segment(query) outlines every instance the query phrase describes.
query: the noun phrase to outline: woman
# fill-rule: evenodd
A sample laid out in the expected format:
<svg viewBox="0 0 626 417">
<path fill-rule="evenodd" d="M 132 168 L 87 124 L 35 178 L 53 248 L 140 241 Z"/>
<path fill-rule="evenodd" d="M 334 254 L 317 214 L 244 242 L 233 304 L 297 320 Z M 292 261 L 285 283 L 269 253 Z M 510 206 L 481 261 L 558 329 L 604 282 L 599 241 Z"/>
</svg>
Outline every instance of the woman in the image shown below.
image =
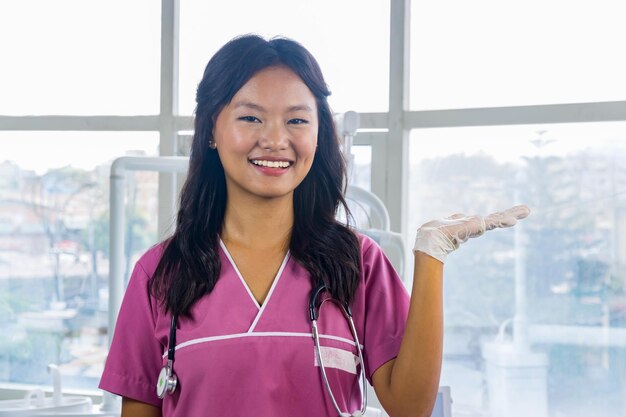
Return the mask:
<svg viewBox="0 0 626 417">
<path fill-rule="evenodd" d="M 339 205 L 347 209 L 342 195 L 346 172 L 328 103 L 328 91 L 317 62 L 299 43 L 286 39 L 266 40 L 252 35 L 235 38 L 219 50 L 208 64 L 198 88 L 195 127 L 188 176 L 182 192 L 176 230 L 171 238 L 149 250 L 136 265 L 126 293 L 100 387 L 123 397 L 122 416 L 330 416 L 345 412 L 357 414 L 363 408 L 358 375 L 363 371 L 390 416 L 430 415 L 438 387 L 442 344 L 442 273 L 444 256 L 466 239 L 493 227 L 510 225 L 527 214 L 525 207 L 487 217 L 461 218 L 425 224 L 416 236 L 414 281 L 411 299 L 382 251 L 370 240 L 334 219 Z M 311 332 L 311 316 L 319 313 L 319 350 L 315 350 Z M 356 338 L 344 316 L 343 303 L 352 309 Z M 322 287 L 313 310 L 309 311 L 311 293 Z M 320 374 L 321 361 L 328 379 L 328 390 Z M 167 351 L 175 346 L 175 359 Z"/>
</svg>

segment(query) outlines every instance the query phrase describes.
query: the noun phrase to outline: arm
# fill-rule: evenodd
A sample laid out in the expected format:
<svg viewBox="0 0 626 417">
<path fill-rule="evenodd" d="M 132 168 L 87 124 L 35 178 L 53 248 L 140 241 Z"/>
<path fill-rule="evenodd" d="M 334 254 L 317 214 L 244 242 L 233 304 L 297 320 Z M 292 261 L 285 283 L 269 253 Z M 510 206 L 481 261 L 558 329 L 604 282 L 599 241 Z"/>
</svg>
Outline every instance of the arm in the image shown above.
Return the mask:
<svg viewBox="0 0 626 417">
<path fill-rule="evenodd" d="M 414 278 L 408 317 L 404 337 L 397 357 L 380 367 L 371 377 L 377 395 L 381 403 L 390 416 L 430 416 L 435 400 L 438 388 L 442 354 L 443 325 L 442 291 L 443 263 L 421 252 L 415 252 Z"/>
<path fill-rule="evenodd" d="M 123 406 L 133 403 L 129 398 L 158 407 L 162 405 L 156 393 L 156 382 L 163 365 L 163 346 L 155 337 L 156 322 L 158 315 L 157 309 L 158 301 L 150 296 L 148 284 L 156 259 L 161 255 L 150 250 L 135 266 L 126 289 L 115 327 L 113 338 L 100 382 L 99 388 L 123 397 Z M 143 414 L 133 412 L 132 408 L 124 412 L 124 417 L 142 416 Z M 154 248 L 159 250 L 158 246 Z"/>
<path fill-rule="evenodd" d="M 131 399 L 127 397 L 123 397 L 122 402 L 122 406 L 121 417 L 162 417 L 161 409 L 152 405 Z"/>
<path fill-rule="evenodd" d="M 513 226 L 519 220 L 529 215 L 529 209 L 524 206 L 517 206 L 503 212 L 494 213 L 486 217 L 455 215 L 447 219 L 428 222 L 418 230 L 414 249 L 415 258 L 413 287 L 405 332 L 397 357 L 379 368 L 372 377 L 374 388 L 385 410 L 393 417 L 402 417 L 406 416 L 427 417 L 431 415 L 438 389 L 442 357 L 443 333 L 443 307 L 442 298 L 443 276 L 443 265 L 448 254 L 458 248 L 460 244 L 471 238 L 480 236 L 486 231 L 496 228 Z"/>
</svg>

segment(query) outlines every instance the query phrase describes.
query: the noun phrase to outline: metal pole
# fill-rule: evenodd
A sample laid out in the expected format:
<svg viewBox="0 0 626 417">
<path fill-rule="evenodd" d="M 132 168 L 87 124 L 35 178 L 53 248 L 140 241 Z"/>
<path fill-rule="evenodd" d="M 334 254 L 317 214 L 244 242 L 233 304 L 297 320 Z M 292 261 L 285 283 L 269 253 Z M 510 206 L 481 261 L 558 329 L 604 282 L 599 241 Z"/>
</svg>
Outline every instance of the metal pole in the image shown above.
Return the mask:
<svg viewBox="0 0 626 417">
<path fill-rule="evenodd" d="M 515 263 L 515 313 L 513 323 L 513 341 L 516 351 L 521 352 L 529 350 L 528 331 L 527 300 L 526 245 L 526 235 L 524 222 L 521 222 L 515 226 L 514 231 Z M 517 183 L 515 197 L 516 204 L 521 204 L 522 200 L 521 191 L 527 181 L 527 176 L 523 170 L 517 173 L 516 182 Z"/>
</svg>

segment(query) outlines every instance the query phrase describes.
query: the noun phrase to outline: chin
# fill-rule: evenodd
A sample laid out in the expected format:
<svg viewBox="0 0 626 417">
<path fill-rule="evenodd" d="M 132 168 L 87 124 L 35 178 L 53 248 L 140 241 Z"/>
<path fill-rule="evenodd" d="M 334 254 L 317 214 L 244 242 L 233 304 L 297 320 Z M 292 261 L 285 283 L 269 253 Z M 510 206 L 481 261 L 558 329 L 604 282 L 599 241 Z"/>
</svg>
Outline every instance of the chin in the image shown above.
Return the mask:
<svg viewBox="0 0 626 417">
<path fill-rule="evenodd" d="M 264 189 L 264 190 L 253 193 L 258 197 L 262 199 L 276 199 L 289 197 L 290 199 L 293 195 L 293 190 L 280 190 Z"/>
</svg>

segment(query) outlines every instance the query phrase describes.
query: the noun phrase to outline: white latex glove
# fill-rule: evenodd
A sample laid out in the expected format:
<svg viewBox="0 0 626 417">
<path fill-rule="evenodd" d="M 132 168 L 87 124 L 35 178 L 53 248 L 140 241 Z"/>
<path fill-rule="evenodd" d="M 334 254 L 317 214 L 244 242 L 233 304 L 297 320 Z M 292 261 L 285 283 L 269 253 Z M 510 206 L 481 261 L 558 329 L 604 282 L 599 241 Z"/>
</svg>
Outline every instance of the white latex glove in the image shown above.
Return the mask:
<svg viewBox="0 0 626 417">
<path fill-rule="evenodd" d="M 455 250 L 468 239 L 480 236 L 486 231 L 498 228 L 510 227 L 516 224 L 518 220 L 526 218 L 530 214 L 530 210 L 527 206 L 519 205 L 504 211 L 493 213 L 485 217 L 479 216 L 466 216 L 462 214 L 456 214 L 445 219 L 429 221 L 418 229 L 413 252 L 420 251 L 444 263 L 448 254 Z"/>
</svg>

